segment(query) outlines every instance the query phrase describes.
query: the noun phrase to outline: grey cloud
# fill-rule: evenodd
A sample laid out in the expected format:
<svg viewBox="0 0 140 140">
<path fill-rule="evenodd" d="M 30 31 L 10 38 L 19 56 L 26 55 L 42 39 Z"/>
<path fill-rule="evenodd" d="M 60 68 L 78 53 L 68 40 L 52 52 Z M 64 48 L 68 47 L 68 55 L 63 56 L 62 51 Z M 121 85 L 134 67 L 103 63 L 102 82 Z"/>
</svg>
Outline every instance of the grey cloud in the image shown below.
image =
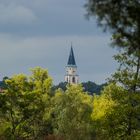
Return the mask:
<svg viewBox="0 0 140 140">
<path fill-rule="evenodd" d="M 0 78 L 6 75 L 9 76 L 16 73 L 24 73 L 28 74 L 31 67 L 40 66 L 44 68 L 48 68 L 49 72 L 54 79 L 55 83 L 61 82 L 64 78 L 65 71 L 65 67 L 67 63 L 71 41 L 73 42 L 73 44 L 76 60 L 78 67 L 78 72 L 80 76 L 81 81 L 85 81 L 89 80 L 96 81 L 102 84 L 108 76 L 115 70 L 117 65 L 112 58 L 113 54 L 117 52 L 116 51 L 108 47 L 110 42 L 110 35 L 106 34 L 102 34 L 100 29 L 98 29 L 94 20 L 90 21 L 86 21 L 84 17 L 85 11 L 83 7 L 85 1 L 83 0 L 29 0 L 0 0 L 0 41 Z"/>
<path fill-rule="evenodd" d="M 94 29 L 93 27 L 95 24 L 95 22 L 90 22 L 86 20 L 84 16 L 85 12 L 85 9 L 83 8 L 84 2 L 83 0 L 75 0 L 77 1 L 71 0 L 73 1 L 65 0 L 1 0 L 0 4 L 5 6 L 5 11 L 7 10 L 6 14 L 4 16 L 2 13 L 0 20 L 0 24 L 2 20 L 3 17 L 3 21 L 7 24 L 1 24 L 0 29 L 1 32 L 11 33 L 19 35 L 27 36 L 42 35 L 68 35 L 79 34 L 77 35 L 84 34 L 95 34 L 99 33 L 99 29 L 97 28 Z M 25 12 L 18 12 L 19 9 L 24 11 L 25 9 Z M 8 7 L 14 10 L 10 10 L 6 9 Z M 18 15 L 21 14 L 21 16 Z"/>
<path fill-rule="evenodd" d="M 8 5 L 0 4 L 0 24 L 19 24 L 24 25 L 22 24 L 27 24 L 31 23 L 30 24 L 36 21 L 37 21 L 37 17 L 30 8 L 29 10 L 28 8 L 21 5 L 9 4 Z"/>
<path fill-rule="evenodd" d="M 104 39 L 105 40 L 109 40 L 109 36 L 59 36 L 51 37 L 47 36 L 39 37 L 32 37 L 22 38 L 10 35 L 0 35 L 0 57 L 1 73 L 3 76 L 6 75 L 10 75 L 14 73 L 22 73 L 20 72 L 28 73 L 28 69 L 35 66 L 40 66 L 48 69 L 55 81 L 60 81 L 62 80 L 65 73 L 65 66 L 66 66 L 69 53 L 70 45 L 71 40 L 73 43 L 74 50 L 80 76 L 81 81 L 87 80 L 89 77 L 89 81 L 93 76 L 93 80 L 100 82 L 101 78 L 101 76 L 98 77 L 97 75 L 102 75 L 104 74 L 102 81 L 104 81 L 104 77 L 105 78 L 107 74 L 115 69 L 116 65 L 113 61 L 112 56 L 114 52 L 108 47 L 108 42 L 105 43 Z M 87 77 L 83 76 L 85 75 L 89 75 Z"/>
</svg>

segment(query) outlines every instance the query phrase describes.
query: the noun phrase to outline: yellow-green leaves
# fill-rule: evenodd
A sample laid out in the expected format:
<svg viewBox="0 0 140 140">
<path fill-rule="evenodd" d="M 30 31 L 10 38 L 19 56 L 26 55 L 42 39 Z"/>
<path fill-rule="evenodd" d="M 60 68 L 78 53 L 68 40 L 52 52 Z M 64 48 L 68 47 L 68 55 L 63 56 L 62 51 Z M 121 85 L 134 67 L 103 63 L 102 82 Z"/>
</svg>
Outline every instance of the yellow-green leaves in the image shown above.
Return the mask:
<svg viewBox="0 0 140 140">
<path fill-rule="evenodd" d="M 91 119 L 90 115 L 92 110 L 92 97 L 83 92 L 82 87 L 79 85 L 72 85 L 74 86 L 69 86 L 66 91 L 66 92 L 61 91 L 63 90 L 57 90 L 55 95 L 53 99 L 54 109 L 53 108 L 54 120 L 54 130 L 55 134 L 62 136 L 66 139 L 69 140 L 75 139 L 76 140 L 80 139 L 81 140 L 85 140 L 85 137 L 87 140 L 91 138 L 91 134 L 90 132 L 92 131 L 91 126 Z"/>
<path fill-rule="evenodd" d="M 35 67 L 37 68 L 32 69 L 32 74 L 31 76 L 27 76 L 23 74 L 20 74 L 12 76 L 11 78 L 6 80 L 7 89 L 4 94 L 3 96 L 5 97 L 4 103 L 2 106 L 3 110 L 1 111 L 5 110 L 5 112 L 2 116 L 3 120 L 3 122 L 0 126 L 4 126 L 4 124 L 6 128 L 2 135 L 6 138 L 15 140 L 16 139 L 28 139 L 26 138 L 34 139 L 38 137 L 38 135 L 42 135 L 42 129 L 46 128 L 47 130 L 46 124 L 49 119 L 49 118 L 45 116 L 49 116 L 48 110 L 47 110 L 50 103 L 49 100 L 51 92 L 50 90 L 52 86 L 52 80 L 48 74 L 48 71 L 39 67 Z M 7 128 L 6 124 L 10 124 Z"/>
<path fill-rule="evenodd" d="M 137 126 L 139 123 L 138 117 L 140 114 L 140 94 L 138 93 L 134 93 L 123 88 L 122 87 L 115 84 L 110 84 L 103 90 L 100 96 L 94 96 L 93 106 L 92 119 L 94 123 L 93 123 L 95 127 L 97 135 L 101 135 L 101 137 L 100 139 L 110 139 L 115 139 L 117 140 L 121 138 L 125 139 L 126 138 L 131 139 L 135 139 L 139 134 L 139 127 Z M 128 130 L 129 132 L 129 127 L 131 127 L 131 135 L 129 135 Z"/>
<path fill-rule="evenodd" d="M 48 71 L 39 67 L 37 67 L 31 70 L 32 72 L 32 74 L 30 78 L 30 82 L 33 84 L 34 88 L 34 90 L 38 91 L 36 92 L 45 93 L 49 93 L 52 86 L 52 80 L 50 76 L 48 75 Z"/>
<path fill-rule="evenodd" d="M 111 97 L 104 95 L 100 95 L 102 96 L 94 96 L 93 107 L 92 119 L 94 120 L 98 120 L 106 118 L 106 115 L 112 112 L 114 107 L 115 107 L 116 104 L 115 101 L 113 101 Z"/>
</svg>

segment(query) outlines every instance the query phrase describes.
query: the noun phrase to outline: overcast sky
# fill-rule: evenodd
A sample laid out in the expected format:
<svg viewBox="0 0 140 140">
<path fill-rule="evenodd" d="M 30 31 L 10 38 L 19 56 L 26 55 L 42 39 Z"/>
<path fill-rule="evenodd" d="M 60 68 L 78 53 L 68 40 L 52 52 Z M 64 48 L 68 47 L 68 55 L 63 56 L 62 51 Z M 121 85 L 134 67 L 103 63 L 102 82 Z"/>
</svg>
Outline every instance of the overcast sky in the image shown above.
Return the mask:
<svg viewBox="0 0 140 140">
<path fill-rule="evenodd" d="M 80 77 L 80 81 L 93 81 L 97 83 L 104 83 L 106 78 L 110 76 L 114 72 L 116 68 L 116 64 L 112 57 L 116 52 L 116 51 L 109 46 L 110 41 L 110 37 L 109 33 L 103 33 L 101 29 L 96 25 L 96 19 L 86 20 L 85 16 L 86 12 L 83 6 L 87 0 L 0 0 L 0 79 L 5 76 L 10 76 L 14 74 L 22 73 L 29 74 L 29 69 L 36 66 L 40 66 L 48 69 L 49 73 L 53 78 L 55 84 L 59 82 L 64 80 L 65 70 L 69 54 L 71 42 L 73 42 L 73 45 L 76 61 L 78 68 L 78 73 Z"/>
</svg>

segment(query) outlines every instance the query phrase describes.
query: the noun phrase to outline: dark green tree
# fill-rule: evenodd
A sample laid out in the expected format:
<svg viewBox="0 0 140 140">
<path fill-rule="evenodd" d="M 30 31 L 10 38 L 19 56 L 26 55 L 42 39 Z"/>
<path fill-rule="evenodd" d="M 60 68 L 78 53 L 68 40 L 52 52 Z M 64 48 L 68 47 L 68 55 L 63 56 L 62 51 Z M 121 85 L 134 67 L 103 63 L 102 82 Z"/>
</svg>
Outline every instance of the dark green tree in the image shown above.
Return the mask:
<svg viewBox="0 0 140 140">
<path fill-rule="evenodd" d="M 107 83 L 103 84 L 100 85 L 95 83 L 91 81 L 87 81 L 89 82 L 82 82 L 81 84 L 83 88 L 84 91 L 91 95 L 96 94 L 100 94 L 101 90 L 107 85 Z M 55 94 L 55 90 L 59 89 L 59 88 L 63 90 L 64 91 L 68 90 L 67 89 L 68 83 L 66 82 L 61 82 L 57 85 L 55 85 L 52 87 L 52 91 L 54 95 Z"/>
<path fill-rule="evenodd" d="M 83 82 L 82 84 L 84 91 L 91 95 L 96 94 L 100 94 L 101 93 L 101 89 L 102 91 L 103 89 L 107 84 L 107 83 L 99 85 L 91 81 L 87 81 L 89 82 Z"/>
<path fill-rule="evenodd" d="M 2 89 L 6 89 L 7 87 L 5 81 L 9 78 L 7 76 L 3 77 L 3 79 L 4 80 L 0 81 L 0 88 Z"/>
<path fill-rule="evenodd" d="M 140 138 L 140 107 L 140 77 L 139 54 L 131 54 L 131 55 L 124 51 L 123 51 L 113 57 L 120 63 L 120 66 L 117 71 L 113 74 L 111 79 L 110 80 L 110 85 L 105 88 L 100 96 L 94 97 L 93 115 L 93 119 L 97 125 L 96 127 L 97 135 L 101 140 L 104 136 L 105 138 L 103 139 L 132 139 L 136 140 Z M 114 129 L 111 128 L 113 127 Z"/>
<path fill-rule="evenodd" d="M 124 47 L 128 48 L 128 51 L 131 52 L 139 51 L 140 49 L 140 37 L 139 39 L 140 33 L 140 1 L 138 0 L 87 0 L 86 4 L 85 5 L 87 12 L 87 17 L 91 18 L 89 17 L 95 16 L 97 17 L 98 25 L 103 27 L 106 31 L 107 29 L 111 30 L 113 37 L 113 44 L 114 44 L 120 47 Z"/>
<path fill-rule="evenodd" d="M 66 82 L 61 82 L 57 85 L 54 85 L 52 88 L 53 94 L 55 91 L 55 90 L 59 89 L 59 88 L 63 90 L 64 91 L 66 91 L 68 83 Z"/>
</svg>

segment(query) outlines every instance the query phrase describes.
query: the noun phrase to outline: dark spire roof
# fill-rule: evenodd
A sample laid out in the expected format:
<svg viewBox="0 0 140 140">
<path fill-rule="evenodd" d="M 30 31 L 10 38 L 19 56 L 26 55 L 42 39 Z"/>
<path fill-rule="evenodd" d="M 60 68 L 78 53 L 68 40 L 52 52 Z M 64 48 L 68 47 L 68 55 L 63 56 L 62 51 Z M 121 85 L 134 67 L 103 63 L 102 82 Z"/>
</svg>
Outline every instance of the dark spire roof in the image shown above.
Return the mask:
<svg viewBox="0 0 140 140">
<path fill-rule="evenodd" d="M 69 54 L 68 64 L 66 65 L 71 65 L 76 66 L 76 62 L 75 61 L 73 49 L 73 48 L 71 44 L 70 56 Z"/>
</svg>

